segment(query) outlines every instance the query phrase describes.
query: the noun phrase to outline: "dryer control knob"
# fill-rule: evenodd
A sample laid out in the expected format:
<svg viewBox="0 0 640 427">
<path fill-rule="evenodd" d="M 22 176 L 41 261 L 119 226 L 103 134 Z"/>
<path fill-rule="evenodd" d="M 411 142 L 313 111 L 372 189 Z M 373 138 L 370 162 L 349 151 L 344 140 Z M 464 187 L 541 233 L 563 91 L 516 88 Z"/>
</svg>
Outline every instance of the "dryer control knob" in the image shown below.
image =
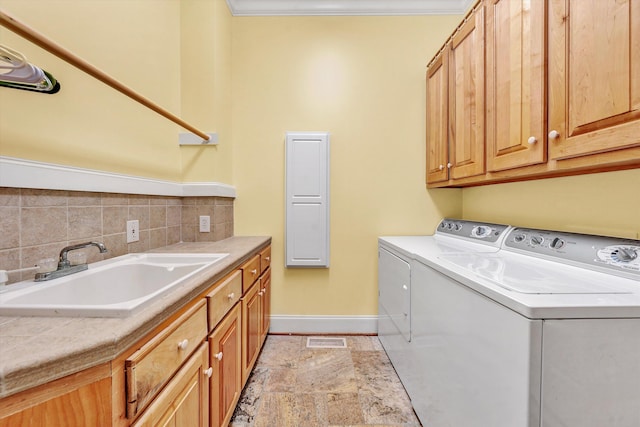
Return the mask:
<svg viewBox="0 0 640 427">
<path fill-rule="evenodd" d="M 514 236 L 514 241 L 518 243 L 522 242 L 526 239 L 526 235 L 524 234 L 518 234 Z"/>
</svg>

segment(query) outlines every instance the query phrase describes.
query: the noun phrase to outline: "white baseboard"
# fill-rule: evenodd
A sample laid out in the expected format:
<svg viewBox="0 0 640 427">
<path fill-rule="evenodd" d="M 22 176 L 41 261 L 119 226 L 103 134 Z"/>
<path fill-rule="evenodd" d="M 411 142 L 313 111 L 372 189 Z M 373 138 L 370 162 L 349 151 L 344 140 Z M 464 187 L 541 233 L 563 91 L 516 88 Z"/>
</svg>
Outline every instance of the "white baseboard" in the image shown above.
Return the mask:
<svg viewBox="0 0 640 427">
<path fill-rule="evenodd" d="M 271 315 L 269 333 L 287 334 L 285 333 L 298 334 L 377 334 L 377 328 L 378 316 L 310 316 L 288 315 Z"/>
<path fill-rule="evenodd" d="M 230 185 L 216 182 L 175 182 L 127 175 L 60 165 L 15 158 L 0 156 L 0 187 L 29 188 L 51 190 L 85 191 L 186 197 L 199 196 L 236 197 L 236 188 Z"/>
</svg>

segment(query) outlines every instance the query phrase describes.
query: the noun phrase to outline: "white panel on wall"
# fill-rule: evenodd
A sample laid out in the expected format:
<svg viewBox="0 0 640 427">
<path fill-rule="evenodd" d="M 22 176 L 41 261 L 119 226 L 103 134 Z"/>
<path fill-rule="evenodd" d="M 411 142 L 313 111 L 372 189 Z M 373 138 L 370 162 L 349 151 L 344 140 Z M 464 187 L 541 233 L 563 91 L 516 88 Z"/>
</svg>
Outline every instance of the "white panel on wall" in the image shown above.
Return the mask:
<svg viewBox="0 0 640 427">
<path fill-rule="evenodd" d="M 329 134 L 325 132 L 286 132 L 286 208 L 285 235 L 286 241 L 285 258 L 287 267 L 329 267 Z"/>
</svg>

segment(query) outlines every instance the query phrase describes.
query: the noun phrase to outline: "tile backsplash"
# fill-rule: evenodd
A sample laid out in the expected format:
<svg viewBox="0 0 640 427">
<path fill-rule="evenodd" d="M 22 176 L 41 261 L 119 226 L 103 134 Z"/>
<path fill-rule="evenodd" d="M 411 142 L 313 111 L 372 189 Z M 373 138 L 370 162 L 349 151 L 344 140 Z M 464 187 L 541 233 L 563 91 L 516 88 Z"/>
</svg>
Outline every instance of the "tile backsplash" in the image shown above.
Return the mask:
<svg viewBox="0 0 640 427">
<path fill-rule="evenodd" d="M 102 255 L 94 247 L 83 249 L 89 263 L 133 252 L 140 252 L 180 242 L 215 241 L 233 236 L 233 199 L 220 197 L 174 197 L 28 189 L 0 187 L 0 269 L 17 270 L 32 267 L 43 258 L 57 258 L 61 249 L 69 245 L 89 241 L 100 241 L 106 245 L 108 252 Z M 126 221 L 138 219 L 140 227 L 140 241 L 126 244 Z M 9 283 L 31 279 L 35 271 L 9 273 Z M 211 229 L 210 233 L 200 233 L 198 227 L 200 214 L 210 216 Z"/>
</svg>

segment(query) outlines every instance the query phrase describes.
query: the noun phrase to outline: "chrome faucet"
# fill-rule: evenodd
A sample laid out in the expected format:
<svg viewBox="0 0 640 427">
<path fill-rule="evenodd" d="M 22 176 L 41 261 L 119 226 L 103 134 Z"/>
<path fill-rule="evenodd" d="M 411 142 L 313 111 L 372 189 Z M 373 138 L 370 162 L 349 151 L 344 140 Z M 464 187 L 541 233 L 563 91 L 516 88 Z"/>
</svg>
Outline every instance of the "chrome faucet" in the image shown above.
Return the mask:
<svg viewBox="0 0 640 427">
<path fill-rule="evenodd" d="M 64 247 L 60 252 L 57 270 L 43 273 L 36 273 L 35 278 L 35 282 L 50 280 L 89 269 L 86 263 L 72 266 L 67 257 L 68 252 L 75 250 L 86 248 L 90 246 L 96 246 L 99 250 L 101 254 L 107 252 L 107 248 L 103 243 L 97 242 L 88 242 Z"/>
</svg>

